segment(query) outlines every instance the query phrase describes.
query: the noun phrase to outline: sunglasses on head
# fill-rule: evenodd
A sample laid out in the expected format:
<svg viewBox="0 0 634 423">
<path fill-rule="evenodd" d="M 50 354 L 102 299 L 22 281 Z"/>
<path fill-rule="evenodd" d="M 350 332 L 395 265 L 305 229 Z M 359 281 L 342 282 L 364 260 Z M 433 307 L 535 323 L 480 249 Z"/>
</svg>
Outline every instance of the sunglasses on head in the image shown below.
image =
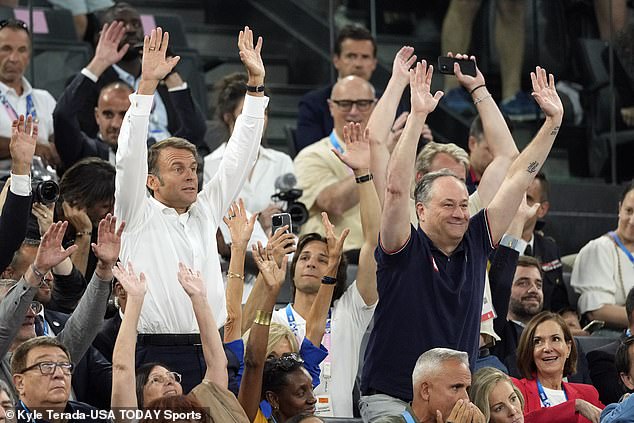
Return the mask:
<svg viewBox="0 0 634 423">
<path fill-rule="evenodd" d="M 9 19 L 5 19 L 0 21 L 0 30 L 6 27 L 21 29 L 29 33 L 29 29 L 27 24 L 23 21 L 18 19 L 14 19 L 13 18 Z"/>
</svg>

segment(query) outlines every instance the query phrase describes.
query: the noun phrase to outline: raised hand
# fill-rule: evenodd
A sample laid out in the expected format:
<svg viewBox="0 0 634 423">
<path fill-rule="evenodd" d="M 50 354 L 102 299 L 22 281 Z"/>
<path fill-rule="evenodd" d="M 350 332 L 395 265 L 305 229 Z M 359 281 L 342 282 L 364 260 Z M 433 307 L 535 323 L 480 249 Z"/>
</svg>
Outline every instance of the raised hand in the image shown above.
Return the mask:
<svg viewBox="0 0 634 423">
<path fill-rule="evenodd" d="M 128 262 L 127 270 L 122 263 L 118 263 L 113 267 L 112 272 L 116 278 L 121 284 L 126 292 L 128 298 L 133 297 L 139 297 L 143 298 L 145 296 L 147 285 L 145 275 L 141 272 L 138 277 L 134 271 L 132 263 Z"/>
<path fill-rule="evenodd" d="M 287 254 L 296 252 L 295 237 L 292 233 L 287 233 L 289 227 L 286 225 L 277 229 L 275 233 L 271 237 L 268 242 L 266 248 L 270 250 L 277 265 L 281 267 L 282 261 Z"/>
<path fill-rule="evenodd" d="M 362 132 L 360 123 L 350 122 L 343 127 L 343 136 L 346 147 L 345 153 L 341 153 L 336 149 L 331 149 L 341 161 L 353 170 L 369 170 L 370 164 L 370 148 L 369 129 L 367 128 Z"/>
<path fill-rule="evenodd" d="M 556 91 L 554 77 L 551 73 L 547 75 L 546 70 L 538 66 L 537 66 L 534 72 L 530 73 L 533 91 L 532 95 L 546 116 L 552 118 L 562 119 L 564 111 L 562 103 Z"/>
<path fill-rule="evenodd" d="M 228 216 L 222 218 L 223 220 L 230 230 L 232 244 L 246 249 L 254 227 L 255 222 L 258 216 L 257 214 L 253 214 L 251 218 L 247 218 L 247 214 L 245 208 L 243 200 L 240 198 L 238 202 L 233 202 L 229 209 Z"/>
<path fill-rule="evenodd" d="M 322 212 L 322 221 L 324 228 L 326 237 L 328 252 L 328 268 L 331 270 L 336 270 L 339 264 L 341 257 L 345 240 L 351 230 L 346 227 L 338 238 L 334 232 L 334 226 L 330 221 L 326 212 Z"/>
<path fill-rule="evenodd" d="M 178 280 L 181 285 L 189 297 L 193 297 L 198 296 L 205 298 L 207 296 L 205 284 L 199 271 L 194 272 L 188 267 L 184 263 L 179 262 Z"/>
<path fill-rule="evenodd" d="M 30 115 L 25 119 L 24 115 L 20 115 L 18 119 L 13 121 L 12 126 L 12 133 L 9 147 L 12 160 L 12 173 L 22 175 L 29 174 L 31 165 L 37 142 L 38 132 L 38 125 Z"/>
<path fill-rule="evenodd" d="M 95 55 L 87 68 L 98 76 L 102 74 L 108 67 L 119 62 L 127 52 L 130 46 L 127 43 L 120 47 L 121 42 L 126 34 L 126 27 L 124 22 L 120 21 L 115 21 L 109 24 L 107 23 L 103 25 L 95 51 Z"/>
<path fill-rule="evenodd" d="M 259 85 L 263 84 L 265 73 L 265 68 L 261 56 L 261 52 L 263 41 L 262 36 L 258 37 L 257 43 L 254 46 L 253 37 L 253 32 L 248 26 L 244 26 L 244 30 L 240 31 L 238 39 L 239 56 L 247 71 L 250 85 L 256 83 Z"/>
<path fill-rule="evenodd" d="M 266 287 L 268 291 L 276 294 L 278 292 L 285 280 L 288 258 L 287 256 L 284 256 L 280 265 L 276 263 L 271 250 L 268 248 L 264 248 L 258 240 L 258 244 L 252 246 L 253 257 L 260 272 L 263 277 Z"/>
<path fill-rule="evenodd" d="M 162 28 L 158 27 L 151 31 L 150 37 L 145 36 L 144 40 L 142 64 L 142 79 L 146 81 L 160 81 L 164 79 L 166 75 L 172 71 L 180 59 L 180 56 L 166 57 L 167 50 L 169 42 L 169 32 L 163 33 Z"/>
<path fill-rule="evenodd" d="M 121 236 L 125 226 L 125 222 L 120 223 L 118 230 L 116 226 L 117 218 L 109 213 L 105 218 L 100 221 L 98 228 L 98 236 L 97 243 L 91 243 L 92 250 L 102 266 L 106 268 L 112 268 L 118 259 L 121 243 Z"/>
<path fill-rule="evenodd" d="M 74 252 L 78 247 L 74 245 L 66 249 L 63 248 L 62 243 L 65 232 L 68 226 L 68 222 L 57 222 L 52 224 L 43 236 L 40 243 L 34 263 L 35 268 L 39 271 L 44 274 L 60 263 Z"/>
<path fill-rule="evenodd" d="M 32 208 L 32 214 L 36 217 L 38 224 L 40 236 L 43 236 L 49 229 L 53 222 L 53 214 L 54 216 L 53 208 L 54 204 L 47 205 L 39 203 L 33 203 Z"/>
<path fill-rule="evenodd" d="M 417 57 L 414 53 L 414 48 L 410 46 L 404 46 L 396 53 L 393 63 L 391 78 L 404 87 L 409 84 L 409 70 L 416 61 Z"/>
<path fill-rule="evenodd" d="M 82 232 L 87 233 L 92 231 L 92 223 L 86 212 L 86 210 L 80 207 L 72 206 L 66 201 L 62 202 L 62 207 L 64 214 L 65 219 L 74 227 L 77 232 Z"/>
<path fill-rule="evenodd" d="M 475 56 L 469 56 L 465 54 L 456 54 L 455 58 L 461 60 L 469 60 L 473 61 L 476 65 L 476 75 L 475 77 L 468 75 L 463 74 L 458 63 L 454 63 L 454 73 L 456 77 L 459 82 L 464 88 L 470 92 L 475 88 L 482 85 L 485 85 L 485 79 L 483 75 L 477 66 L 477 64 Z M 447 54 L 448 57 L 454 57 L 454 55 L 450 51 Z"/>
<path fill-rule="evenodd" d="M 423 113 L 427 115 L 433 111 L 444 94 L 442 91 L 437 91 L 433 96 L 430 91 L 433 72 L 433 65 L 427 66 L 426 61 L 424 60 L 416 64 L 416 69 L 410 70 L 411 109 L 411 113 Z"/>
</svg>

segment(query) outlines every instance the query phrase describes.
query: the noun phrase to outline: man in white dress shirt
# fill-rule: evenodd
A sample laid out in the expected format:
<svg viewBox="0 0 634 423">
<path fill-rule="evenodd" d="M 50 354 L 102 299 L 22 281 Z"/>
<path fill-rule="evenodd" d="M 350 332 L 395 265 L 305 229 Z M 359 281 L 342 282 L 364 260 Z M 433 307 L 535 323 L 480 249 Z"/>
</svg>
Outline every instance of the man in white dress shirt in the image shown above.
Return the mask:
<svg viewBox="0 0 634 423">
<path fill-rule="evenodd" d="M 219 223 L 240 190 L 256 159 L 264 123 L 264 111 L 269 100 L 263 93 L 265 71 L 260 54 L 262 43 L 261 37 L 254 45 L 252 31 L 247 27 L 240 33 L 238 41 L 241 59 L 248 73 L 248 82 L 243 111 L 237 121 L 218 172 L 198 193 L 195 147 L 184 139 L 170 138 L 153 145 L 148 152 L 146 144 L 150 112 L 154 93 L 159 82 L 169 73 L 179 60 L 178 56 L 166 59 L 168 33 L 163 36 L 160 28 L 153 30 L 150 37 L 145 37 L 141 78 L 137 93 L 130 96 L 131 104 L 120 131 L 116 161 L 115 212 L 127 225 L 122 240 L 121 261 L 133 263 L 137 271 L 144 272 L 148 279 L 148 290 L 139 323 L 139 345 L 167 346 L 199 344 L 198 329 L 190 301 L 177 282 L 178 263 L 182 262 L 191 268 L 201 272 L 207 286 L 208 298 L 217 322 L 222 325 L 226 316 L 224 292 L 215 236 Z M 168 358 L 174 353 L 155 354 L 156 348 L 149 348 L 137 356 L 137 362 Z M 183 375 L 184 388 L 199 383 L 200 379 L 188 381 L 187 375 Z M 188 369 L 194 367 L 179 351 L 178 363 L 188 363 Z M 149 196 L 146 187 L 153 192 Z"/>
</svg>

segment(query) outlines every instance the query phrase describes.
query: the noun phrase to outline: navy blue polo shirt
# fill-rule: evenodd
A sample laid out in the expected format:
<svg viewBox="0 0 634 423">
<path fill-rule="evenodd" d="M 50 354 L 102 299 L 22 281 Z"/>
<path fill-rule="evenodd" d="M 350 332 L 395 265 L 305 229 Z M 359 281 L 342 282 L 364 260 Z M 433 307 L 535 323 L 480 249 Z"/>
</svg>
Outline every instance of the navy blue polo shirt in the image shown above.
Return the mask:
<svg viewBox="0 0 634 423">
<path fill-rule="evenodd" d="M 379 301 L 374 314 L 374 327 L 366 350 L 361 389 L 364 394 L 374 390 L 408 401 L 412 401 L 412 372 L 419 355 L 437 346 L 468 352 L 472 370 L 478 356 L 481 313 L 484 292 L 487 257 L 493 248 L 485 209 L 472 217 L 465 235 L 456 250 L 449 257 L 436 248 L 422 229 L 411 226 L 411 235 L 406 245 L 396 253 L 388 254 L 379 245 L 375 252 Z"/>
</svg>

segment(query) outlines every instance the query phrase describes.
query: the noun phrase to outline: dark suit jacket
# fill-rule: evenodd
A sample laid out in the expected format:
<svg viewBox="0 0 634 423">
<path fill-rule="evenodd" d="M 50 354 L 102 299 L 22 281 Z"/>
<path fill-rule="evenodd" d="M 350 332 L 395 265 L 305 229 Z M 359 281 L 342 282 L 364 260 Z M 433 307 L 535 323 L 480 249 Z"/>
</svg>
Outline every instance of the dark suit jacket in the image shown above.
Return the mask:
<svg viewBox="0 0 634 423">
<path fill-rule="evenodd" d="M 604 406 L 599 400 L 597 391 L 592 385 L 573 383 L 563 383 L 564 389 L 568 398 L 566 402 L 552 407 L 542 408 L 540 399 L 537 387 L 536 380 L 523 379 L 519 380 L 514 378 L 513 382 L 522 393 L 525 401 L 524 411 L 525 419 L 525 423 L 564 423 L 589 422 L 589 420 L 575 412 L 575 399 L 583 399 L 600 408 L 603 410 Z"/>
<path fill-rule="evenodd" d="M 209 154 L 209 150 L 204 141 L 204 137 L 206 130 L 205 116 L 192 98 L 190 89 L 169 92 L 165 84 L 160 84 L 157 90 L 166 107 L 168 118 L 168 129 L 173 136 L 185 138 L 197 146 L 201 155 Z M 100 77 L 98 81 L 94 83 L 80 73 L 76 76 L 60 98 L 56 110 L 63 99 L 64 95 L 68 94 L 74 104 L 66 107 L 74 107 L 77 111 L 76 117 L 79 122 L 79 126 L 87 137 L 96 139 L 98 130 L 94 117 L 94 108 L 96 107 L 99 94 L 102 88 L 111 83 L 119 80 L 118 73 L 110 66 Z M 72 84 L 76 83 L 73 91 Z M 54 130 L 57 131 L 57 123 Z M 56 134 L 56 145 L 58 136 Z"/>
<path fill-rule="evenodd" d="M 620 382 L 620 378 L 615 365 L 615 354 L 622 340 L 618 340 L 599 348 L 588 352 L 587 357 L 590 370 L 590 374 L 593 384 L 598 391 L 600 400 L 605 404 L 609 404 L 618 402 L 622 395 L 627 392 Z"/>
<path fill-rule="evenodd" d="M 114 316 L 104 321 L 101 330 L 97 335 L 92 345 L 109 361 L 112 362 L 112 357 L 114 346 L 122 321 L 118 309 Z"/>
<path fill-rule="evenodd" d="M 78 401 L 80 401 L 101 409 L 110 409 L 110 404 L 112 385 L 112 364 L 97 350 L 91 346 L 80 360 L 74 357 L 72 359 L 76 366 L 72 378 L 72 386 Z M 44 315 L 46 320 L 53 331 L 57 335 L 64 327 L 70 315 L 63 313 L 45 309 Z"/>
<path fill-rule="evenodd" d="M 544 298 L 544 305 L 543 309 L 556 312 L 571 305 L 568 300 L 568 296 L 563 279 L 563 270 L 559 248 L 553 238 L 545 236 L 538 232 L 534 232 L 534 241 L 533 256 L 540 261 L 545 278 L 543 286 Z M 576 303 L 572 307 L 576 310 Z"/>
<path fill-rule="evenodd" d="M 25 196 L 16 195 L 9 189 L 7 192 L 7 197 L 2 209 L 2 214 L 0 217 L 0 269 L 3 270 L 11 263 L 15 252 L 19 249 L 26 235 L 28 218 L 29 218 L 31 206 L 31 195 Z"/>
<path fill-rule="evenodd" d="M 334 126 L 333 120 L 328 105 L 327 101 L 330 97 L 333 85 L 328 86 L 315 90 L 309 92 L 301 98 L 298 107 L 298 111 L 297 128 L 295 142 L 296 151 L 299 152 L 300 150 L 329 135 Z"/>
</svg>

